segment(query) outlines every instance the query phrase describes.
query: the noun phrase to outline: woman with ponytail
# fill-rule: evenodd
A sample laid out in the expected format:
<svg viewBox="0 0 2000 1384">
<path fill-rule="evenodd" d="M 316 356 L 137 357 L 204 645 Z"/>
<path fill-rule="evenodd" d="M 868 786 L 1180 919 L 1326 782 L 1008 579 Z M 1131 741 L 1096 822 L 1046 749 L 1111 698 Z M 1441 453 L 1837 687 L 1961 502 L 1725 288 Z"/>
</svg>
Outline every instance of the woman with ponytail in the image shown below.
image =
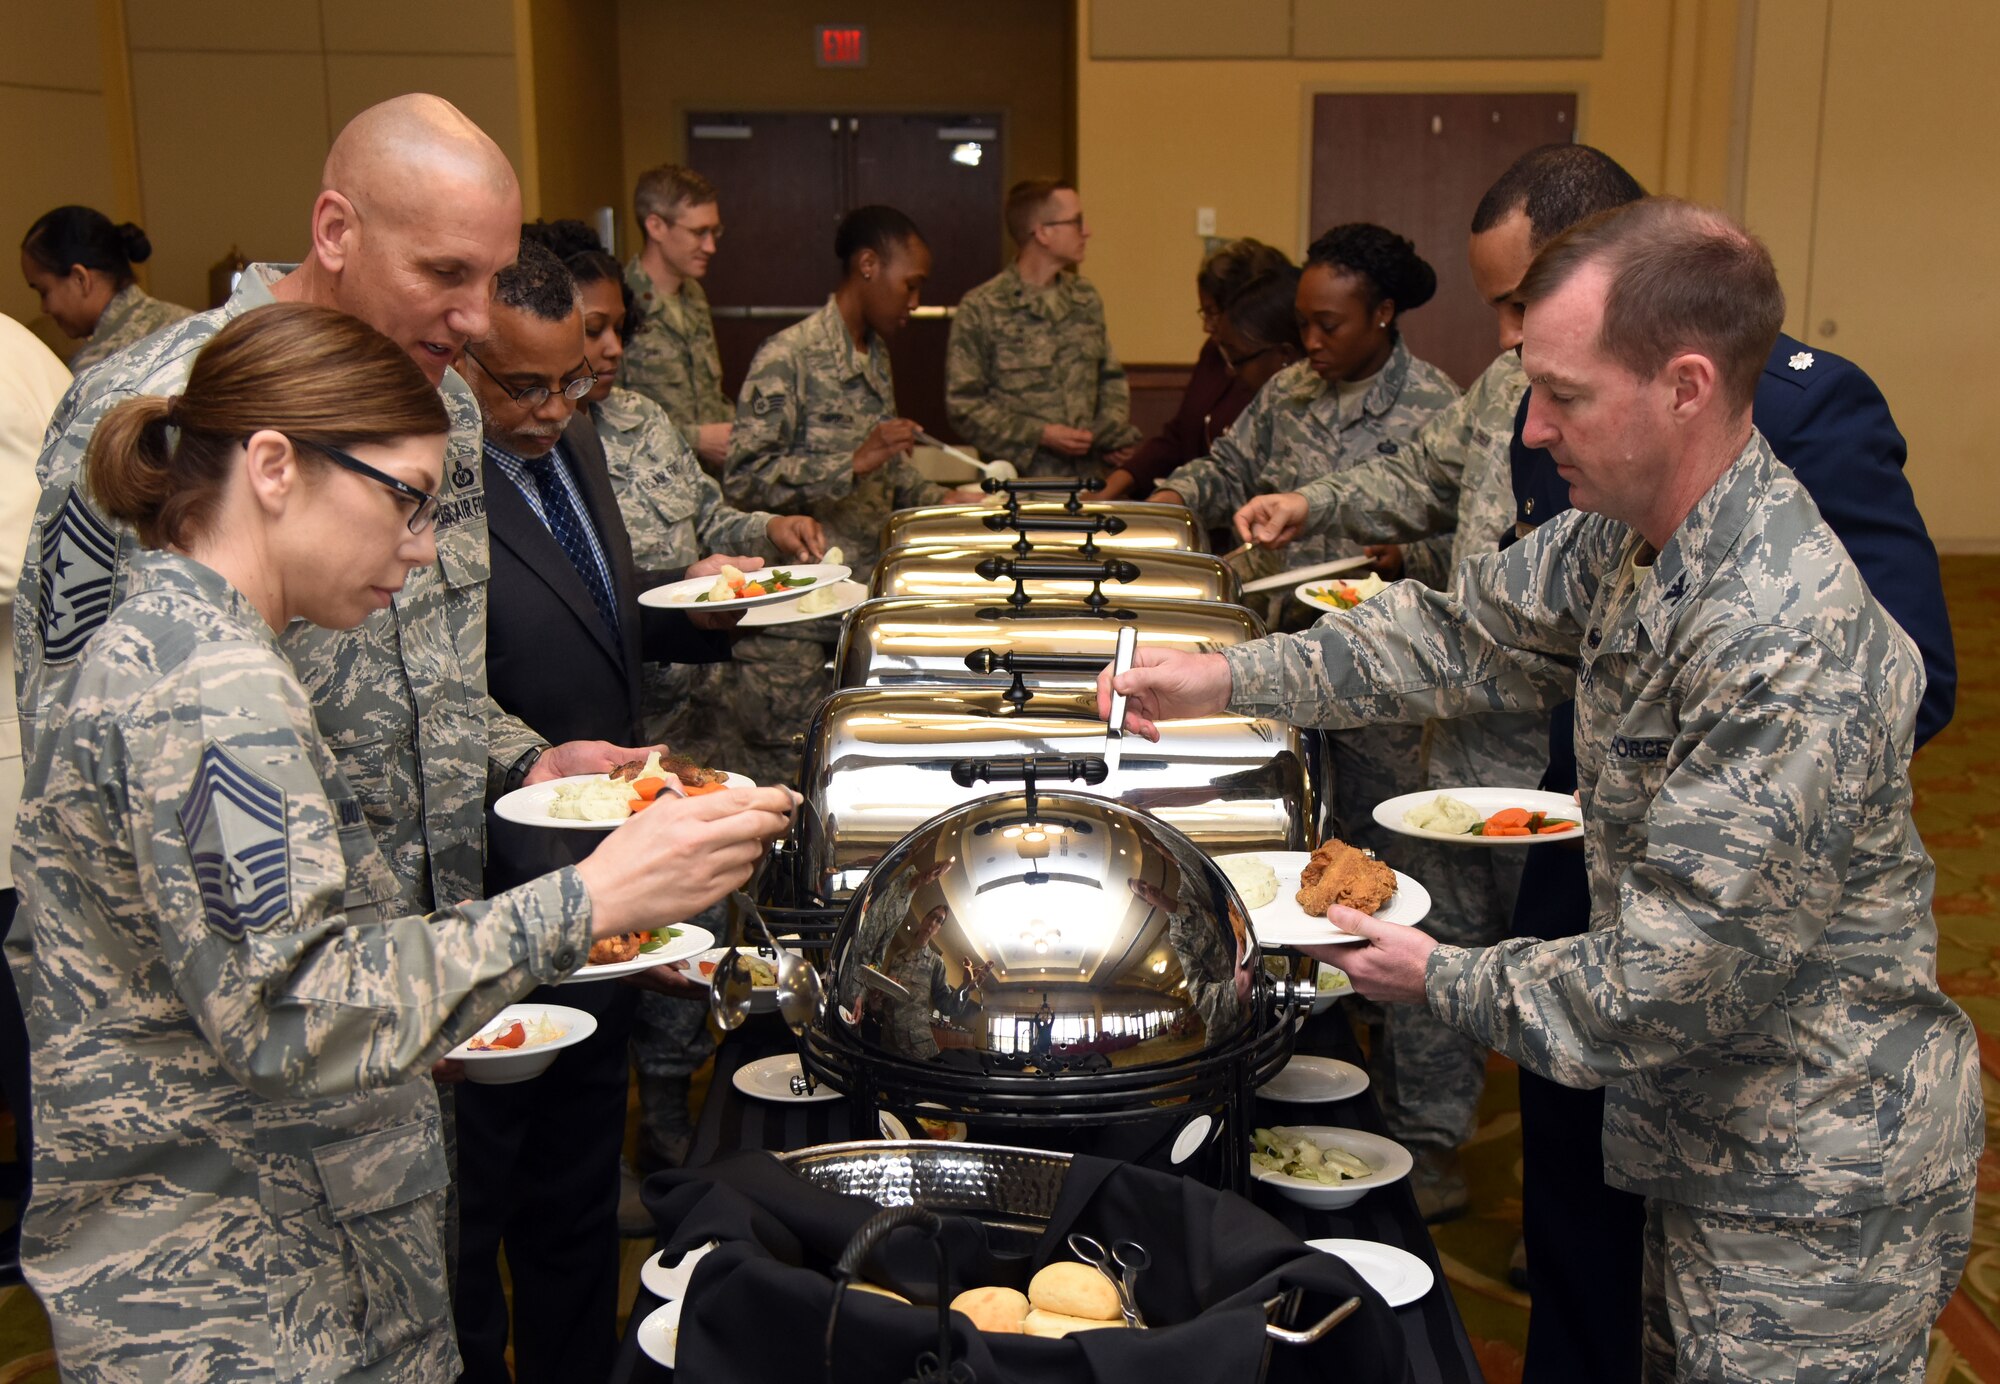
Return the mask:
<svg viewBox="0 0 2000 1384">
<path fill-rule="evenodd" d="M 22 1238 L 25 1273 L 47 1308 L 65 1380 L 288 1378 L 446 1381 L 458 1376 L 441 1229 L 448 1175 L 432 1065 L 532 988 L 561 980 L 584 962 L 593 939 L 659 927 L 690 916 L 741 883 L 791 805 L 783 789 L 732 790 L 689 802 L 704 815 L 641 813 L 583 861 L 493 899 L 411 917 L 276 636 L 294 619 L 344 629 L 393 601 L 412 569 L 429 562 L 449 419 L 437 391 L 403 349 L 360 321 L 329 309 L 284 303 L 244 312 L 203 348 L 180 395 L 128 399 L 96 425 L 86 471 L 100 510 L 133 526 L 148 549 L 128 567 L 130 590 L 83 652 L 71 693 L 36 739 L 16 853 L 25 922 L 6 945 L 29 1018 L 36 1123 L 34 1193 Z"/>
<path fill-rule="evenodd" d="M 132 223 L 115 224 L 94 208 L 73 205 L 56 208 L 40 217 L 30 228 L 21 245 L 21 267 L 29 287 L 39 295 L 41 308 L 69 338 L 86 340 L 68 362 L 75 374 L 191 313 L 189 309 L 151 297 L 137 286 L 132 266 L 149 259 L 153 248 L 143 229 Z"/>
</svg>

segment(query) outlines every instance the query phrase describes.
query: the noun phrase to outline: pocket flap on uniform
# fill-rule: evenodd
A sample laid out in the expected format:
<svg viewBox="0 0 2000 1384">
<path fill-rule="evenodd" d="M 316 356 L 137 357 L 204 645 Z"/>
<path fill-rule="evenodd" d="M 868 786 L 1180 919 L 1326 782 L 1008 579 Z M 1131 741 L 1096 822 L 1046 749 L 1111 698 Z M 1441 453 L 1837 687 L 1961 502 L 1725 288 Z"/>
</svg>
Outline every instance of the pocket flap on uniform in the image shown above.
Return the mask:
<svg viewBox="0 0 2000 1384">
<path fill-rule="evenodd" d="M 316 1147 L 312 1154 L 326 1193 L 329 1214 L 336 1223 L 359 1215 L 374 1214 L 446 1187 L 449 1179 L 439 1120 L 435 1117 Z"/>
</svg>

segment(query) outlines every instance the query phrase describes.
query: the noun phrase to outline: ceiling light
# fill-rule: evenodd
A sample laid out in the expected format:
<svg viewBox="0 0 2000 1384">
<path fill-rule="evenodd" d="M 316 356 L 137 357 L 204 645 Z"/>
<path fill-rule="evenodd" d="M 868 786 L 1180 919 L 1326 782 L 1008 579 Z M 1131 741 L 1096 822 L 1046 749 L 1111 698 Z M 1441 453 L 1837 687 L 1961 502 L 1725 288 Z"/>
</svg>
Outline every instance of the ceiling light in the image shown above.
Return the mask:
<svg viewBox="0 0 2000 1384">
<path fill-rule="evenodd" d="M 968 141 L 956 144 L 949 155 L 953 162 L 970 167 L 980 166 L 983 156 L 983 146 L 977 142 Z"/>
</svg>

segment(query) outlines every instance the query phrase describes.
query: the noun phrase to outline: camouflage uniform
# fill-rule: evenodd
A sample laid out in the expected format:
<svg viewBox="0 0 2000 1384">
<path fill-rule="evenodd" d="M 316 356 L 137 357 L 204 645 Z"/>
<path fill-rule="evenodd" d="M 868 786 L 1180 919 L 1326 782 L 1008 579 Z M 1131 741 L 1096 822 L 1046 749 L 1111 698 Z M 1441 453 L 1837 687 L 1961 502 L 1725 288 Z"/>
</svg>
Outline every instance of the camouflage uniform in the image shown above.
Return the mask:
<svg viewBox="0 0 2000 1384">
<path fill-rule="evenodd" d="M 640 319 L 619 370 L 624 386 L 656 402 L 674 420 L 691 450 L 697 448 L 700 425 L 732 422 L 736 412 L 722 389 L 720 359 L 708 302 L 698 280 L 684 279 L 677 294 L 659 292 L 636 255 L 625 267 L 626 284 L 632 290 Z"/>
<path fill-rule="evenodd" d="M 807 512 L 820 521 L 830 544 L 841 547 L 857 581 L 866 581 L 880 550 L 880 530 L 894 509 L 939 503 L 947 489 L 924 478 L 900 455 L 864 478 L 853 475 L 853 454 L 882 420 L 897 417 L 889 351 L 881 339 L 871 339 L 865 356 L 858 354 L 838 307 L 832 299 L 818 312 L 768 339 L 757 351 L 741 392 L 722 489 L 732 504 L 765 505 L 785 513 Z M 730 706 L 747 758 L 733 762 L 761 782 L 795 782 L 801 756 L 793 738 L 803 734 L 819 701 L 833 689 L 827 664 L 838 636 L 839 619 L 830 617 L 767 628 L 736 643 L 729 668 Z"/>
<path fill-rule="evenodd" d="M 1439 946 L 1426 967 L 1427 1002 L 1449 1024 L 1564 1085 L 1606 1087 L 1605 1181 L 1649 1199 L 1649 1377 L 1714 1378 L 1873 1378 L 1877 1361 L 1920 1358 L 1925 1329 L 1962 1269 L 1983 1119 L 1972 1025 L 1937 985 L 1933 869 L 1912 822 L 1908 764 L 1923 672 L 1914 647 L 1878 604 L 1803 490 L 1757 433 L 1656 556 L 1621 523 L 1568 512 L 1501 555 L 1474 560 L 1449 598 L 1407 584 L 1311 632 L 1228 649 L 1234 711 L 1331 725 L 1555 705 L 1572 694 L 1593 917 L 1586 935 L 1546 943 L 1523 938 L 1478 950 Z"/>
<path fill-rule="evenodd" d="M 949 331 L 946 368 L 946 407 L 951 425 L 986 457 L 1010 460 L 1023 476 L 1103 476 L 1102 454 L 1140 442 L 1143 433 L 1129 420 L 1129 391 L 1124 372 L 1110 346 L 1101 299 L 1093 285 L 1076 273 L 1065 272 L 1046 288 L 1031 287 L 1012 266 L 964 295 Z M 1088 429 L 1093 435 L 1092 453 L 1084 458 L 1067 457 L 1039 446 L 1042 428 L 1052 423 Z"/>
<path fill-rule="evenodd" d="M 77 374 L 164 328 L 190 316 L 191 310 L 176 304 L 152 298 L 134 283 L 119 290 L 108 302 L 91 334 L 68 361 L 73 374 Z"/>
<path fill-rule="evenodd" d="M 127 564 L 128 597 L 101 630 L 37 743 L 17 857 L 25 920 L 6 944 L 33 1034 L 36 1190 L 24 1228 L 23 1263 L 48 1312 L 65 1380 L 442 1380 L 458 1369 L 446 1279 L 443 1213 L 448 1171 L 429 1066 L 524 992 L 573 971 L 589 950 L 589 896 L 569 869 L 487 902 L 411 916 L 293 671 L 255 608 L 213 571 L 174 554 L 143 553 Z"/>
</svg>

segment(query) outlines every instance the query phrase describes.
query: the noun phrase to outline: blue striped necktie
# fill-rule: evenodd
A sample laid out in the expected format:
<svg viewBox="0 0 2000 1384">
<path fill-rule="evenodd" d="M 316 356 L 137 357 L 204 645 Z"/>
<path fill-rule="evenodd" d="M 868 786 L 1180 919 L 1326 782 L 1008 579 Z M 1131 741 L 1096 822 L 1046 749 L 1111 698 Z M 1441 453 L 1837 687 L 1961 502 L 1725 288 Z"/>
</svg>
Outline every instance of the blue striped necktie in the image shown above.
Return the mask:
<svg viewBox="0 0 2000 1384">
<path fill-rule="evenodd" d="M 580 510 L 556 469 L 560 464 L 559 449 L 553 449 L 541 457 L 521 459 L 540 494 L 542 509 L 552 533 L 582 579 L 608 630 L 616 638 L 620 629 L 616 605 L 605 575 L 595 559 L 586 527 L 589 519 Z"/>
</svg>

